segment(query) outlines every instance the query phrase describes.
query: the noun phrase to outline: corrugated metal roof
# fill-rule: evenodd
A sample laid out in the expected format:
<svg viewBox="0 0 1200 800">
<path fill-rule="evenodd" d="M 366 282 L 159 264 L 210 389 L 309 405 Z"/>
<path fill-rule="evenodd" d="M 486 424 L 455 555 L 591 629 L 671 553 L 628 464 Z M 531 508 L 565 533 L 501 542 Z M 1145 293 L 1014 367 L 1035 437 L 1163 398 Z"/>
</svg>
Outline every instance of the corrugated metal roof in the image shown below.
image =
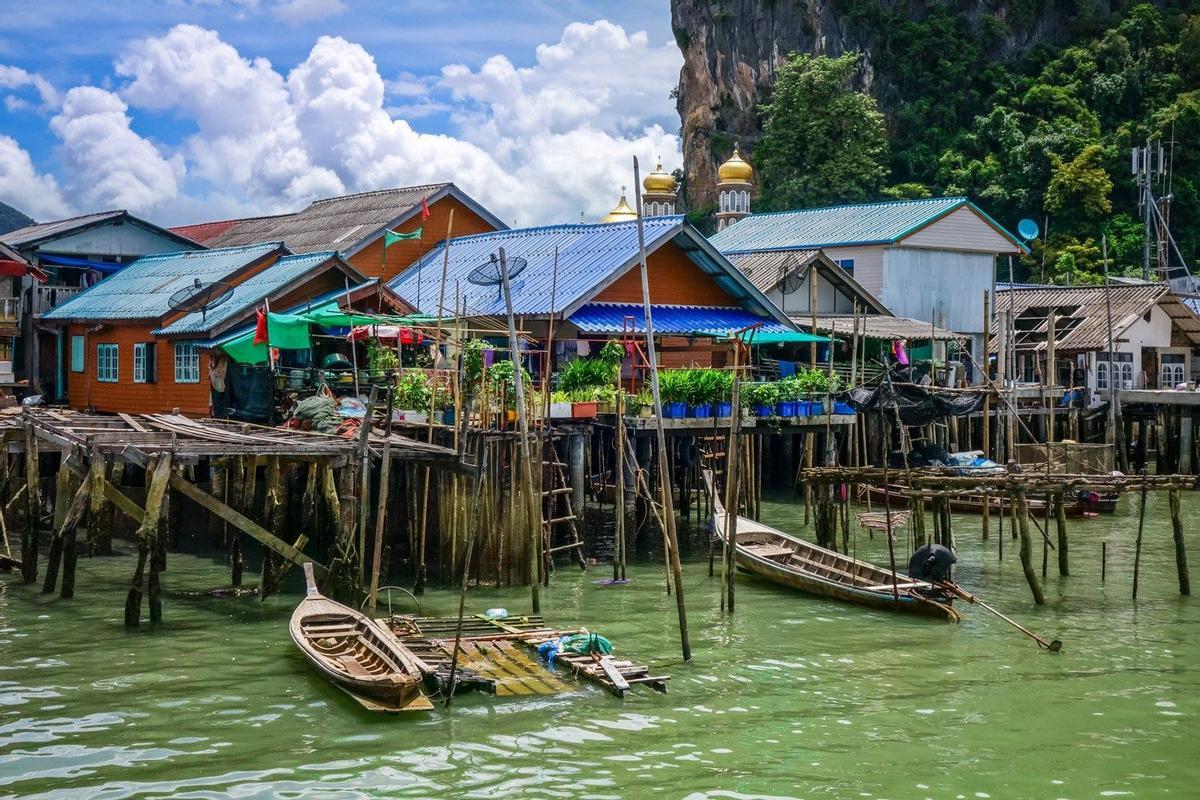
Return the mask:
<svg viewBox="0 0 1200 800">
<path fill-rule="evenodd" d="M 320 265 L 336 257 L 334 252 L 283 256 L 269 267 L 237 285 L 231 297 L 219 306 L 205 313 L 193 312 L 156 331 L 155 334 L 174 335 L 206 332 L 218 327 L 223 323 L 246 312 L 270 296 L 277 290 L 304 278 Z"/>
<path fill-rule="evenodd" d="M 0 236 L 0 241 L 11 246 L 17 247 L 109 219 L 120 217 L 127 213 L 123 210 L 111 210 L 72 217 L 65 219 L 31 225 L 7 233 Z"/>
<path fill-rule="evenodd" d="M 759 330 L 765 332 L 786 332 L 790 329 L 767 317 L 756 315 L 740 307 L 726 307 L 654 304 L 651 311 L 656 335 L 687 335 L 694 334 L 723 336 L 758 323 L 764 323 Z M 567 319 L 582 332 L 594 334 L 619 334 L 625 330 L 626 317 L 633 317 L 633 331 L 645 332 L 645 320 L 642 304 L 595 302 L 584 304 Z"/>
<path fill-rule="evenodd" d="M 871 339 L 894 340 L 926 340 L 931 339 L 951 341 L 970 338 L 969 336 L 933 326 L 926 322 L 909 318 L 886 315 L 864 314 L 857 316 L 858 335 Z M 856 321 L 853 315 L 819 315 L 816 321 L 816 331 L 833 334 L 848 341 L 853 337 Z M 792 315 L 792 321 L 807 329 L 813 328 L 811 315 Z"/>
<path fill-rule="evenodd" d="M 891 315 L 890 311 L 849 273 L 836 264 L 821 250 L 780 250 L 725 254 L 728 260 L 744 274 L 761 292 L 768 293 L 775 289 L 786 274 L 803 273 L 812 265 L 816 268 L 820 276 L 819 281 L 829 281 L 850 297 L 858 299 L 863 308 L 875 313 Z"/>
<path fill-rule="evenodd" d="M 228 230 L 235 225 L 248 220 L 231 219 L 167 228 L 172 232 L 185 237 L 197 243 L 204 244 L 218 235 Z"/>
<path fill-rule="evenodd" d="M 448 194 L 466 205 L 497 228 L 506 228 L 502 222 L 451 183 L 430 184 L 361 193 L 318 200 L 298 213 L 242 220 L 204 242 L 210 246 L 234 246 L 279 239 L 294 253 L 330 251 L 351 254 L 380 236 L 384 228 L 419 211 L 423 199 L 432 204 Z"/>
<path fill-rule="evenodd" d="M 778 249 L 808 249 L 824 247 L 891 243 L 962 206 L 969 206 L 1016 244 L 1017 240 L 964 197 L 934 198 L 841 206 L 749 215 L 716 234 L 711 241 L 722 253 Z"/>
<path fill-rule="evenodd" d="M 1107 296 L 1110 290 L 1114 338 L 1118 337 L 1157 304 L 1170 316 L 1174 325 L 1191 344 L 1200 344 L 1200 318 L 1162 283 L 1114 284 L 1107 292 L 1104 286 L 1050 286 L 997 291 L 996 311 L 1010 312 L 1015 316 L 1016 347 L 1023 350 L 1045 350 L 1051 308 L 1056 311 L 1056 350 L 1061 351 L 1108 350 L 1108 325 Z M 995 349 L 999 344 L 993 336 L 991 347 Z"/>
<path fill-rule="evenodd" d="M 637 221 L 603 224 L 569 224 L 500 231 L 452 239 L 450 243 L 446 295 L 447 311 L 452 311 L 456 289 L 470 316 L 504 316 L 506 307 L 497 287 L 472 285 L 467 279 L 472 269 L 486 263 L 503 246 L 508 259 L 524 258 L 528 267 L 511 281 L 514 313 L 540 315 L 560 313 L 638 257 Z M 444 247 L 443 243 L 389 283 L 390 287 L 424 313 L 437 313 Z M 648 252 L 677 235 L 684 225 L 681 215 L 645 218 L 645 237 Z M 554 266 L 556 248 L 558 254 L 557 271 Z"/>
<path fill-rule="evenodd" d="M 172 312 L 167 301 L 175 291 L 192 285 L 194 281 L 209 282 L 225 279 L 245 266 L 283 247 L 279 241 L 243 247 L 179 252 L 144 256 L 65 303 L 44 315 L 43 319 L 72 320 L 147 320 L 160 319 Z"/>
</svg>

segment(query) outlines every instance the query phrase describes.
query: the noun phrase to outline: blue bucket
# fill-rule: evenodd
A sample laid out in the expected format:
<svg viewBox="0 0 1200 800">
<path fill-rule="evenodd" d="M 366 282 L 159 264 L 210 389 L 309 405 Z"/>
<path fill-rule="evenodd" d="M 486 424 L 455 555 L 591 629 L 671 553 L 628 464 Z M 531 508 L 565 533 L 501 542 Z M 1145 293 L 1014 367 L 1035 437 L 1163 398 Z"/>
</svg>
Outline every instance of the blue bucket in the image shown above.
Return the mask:
<svg viewBox="0 0 1200 800">
<path fill-rule="evenodd" d="M 838 401 L 834 403 L 834 407 L 833 414 L 850 415 L 855 414 L 855 410 L 849 403 Z"/>
<path fill-rule="evenodd" d="M 732 414 L 732 402 L 726 401 L 717 403 L 716 408 L 716 417 L 730 417 Z"/>
<path fill-rule="evenodd" d="M 756 416 L 761 417 L 772 417 L 775 411 L 774 406 L 762 405 L 760 404 L 755 407 Z"/>
<path fill-rule="evenodd" d="M 782 401 L 776 404 L 776 412 L 779 417 L 789 418 L 797 416 L 798 412 L 798 401 Z"/>
<path fill-rule="evenodd" d="M 694 418 L 710 418 L 713 416 L 712 411 L 712 406 L 709 404 L 695 404 L 690 407 L 690 416 Z"/>
<path fill-rule="evenodd" d="M 675 419 L 687 417 L 687 404 L 684 402 L 672 402 L 663 405 L 663 414 L 664 418 Z"/>
</svg>

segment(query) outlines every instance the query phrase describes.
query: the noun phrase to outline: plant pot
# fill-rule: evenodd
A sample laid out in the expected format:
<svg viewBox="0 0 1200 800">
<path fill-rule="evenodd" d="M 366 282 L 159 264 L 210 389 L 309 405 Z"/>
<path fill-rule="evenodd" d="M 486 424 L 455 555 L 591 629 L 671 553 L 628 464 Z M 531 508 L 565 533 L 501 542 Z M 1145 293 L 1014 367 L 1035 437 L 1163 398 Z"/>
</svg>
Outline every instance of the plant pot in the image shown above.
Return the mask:
<svg viewBox="0 0 1200 800">
<path fill-rule="evenodd" d="M 453 407 L 448 409 L 443 409 L 441 412 L 442 421 L 444 425 L 451 426 L 455 424 L 456 415 Z"/>
<path fill-rule="evenodd" d="M 516 422 L 518 418 L 517 410 L 513 409 L 507 409 L 505 412 L 505 417 L 507 422 L 512 423 Z"/>
<path fill-rule="evenodd" d="M 716 404 L 716 416 L 720 418 L 727 418 L 732 416 L 732 402 L 724 401 Z"/>
<path fill-rule="evenodd" d="M 615 413 L 616 410 L 615 403 L 611 401 L 596 401 L 596 412 L 606 414 Z"/>
<path fill-rule="evenodd" d="M 653 418 L 653 409 L 650 405 L 646 405 L 639 408 L 637 416 L 641 418 Z"/>
<path fill-rule="evenodd" d="M 396 412 L 400 415 L 400 420 L 407 424 L 423 425 L 428 423 L 428 414 L 414 409 L 401 409 Z"/>
<path fill-rule="evenodd" d="M 568 402 L 557 402 L 550 404 L 549 412 L 552 419 L 563 419 L 572 417 L 572 403 Z"/>
<path fill-rule="evenodd" d="M 712 406 L 709 404 L 695 404 L 690 407 L 690 416 L 694 418 L 710 418 L 713 416 L 712 411 Z"/>
<path fill-rule="evenodd" d="M 856 413 L 853 407 L 849 403 L 838 401 L 834 403 L 833 413 L 841 415 L 852 415 Z"/>
<path fill-rule="evenodd" d="M 770 417 L 774 415 L 775 409 L 774 405 L 760 405 L 755 405 L 755 416 L 762 418 L 766 417 Z"/>
<path fill-rule="evenodd" d="M 687 404 L 684 402 L 663 403 L 663 417 L 667 419 L 674 419 L 685 418 L 687 415 Z"/>
<path fill-rule="evenodd" d="M 776 413 L 779 417 L 788 418 L 797 416 L 798 412 L 798 401 L 780 401 L 776 406 Z"/>
<path fill-rule="evenodd" d="M 578 419 L 587 418 L 594 418 L 597 413 L 597 403 L 593 401 L 591 402 L 574 402 L 571 404 L 572 410 L 571 416 Z"/>
<path fill-rule="evenodd" d="M 817 416 L 825 414 L 825 406 L 823 402 L 819 401 L 810 401 L 808 404 L 808 416 Z"/>
</svg>

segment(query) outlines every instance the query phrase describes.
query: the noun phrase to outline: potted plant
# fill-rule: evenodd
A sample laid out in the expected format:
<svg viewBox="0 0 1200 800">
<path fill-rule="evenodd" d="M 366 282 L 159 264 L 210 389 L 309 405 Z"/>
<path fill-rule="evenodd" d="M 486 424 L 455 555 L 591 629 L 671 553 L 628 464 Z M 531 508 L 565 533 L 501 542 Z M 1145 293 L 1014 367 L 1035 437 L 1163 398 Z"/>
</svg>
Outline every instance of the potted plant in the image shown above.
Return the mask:
<svg viewBox="0 0 1200 800">
<path fill-rule="evenodd" d="M 776 383 L 770 382 L 752 382 L 741 386 L 741 402 L 744 407 L 751 408 L 757 417 L 771 417 L 774 413 L 778 395 L 778 387 Z"/>
<path fill-rule="evenodd" d="M 711 418 L 716 404 L 720 398 L 721 386 L 721 372 L 713 369 L 696 369 L 689 372 L 691 416 L 698 418 Z"/>
<path fill-rule="evenodd" d="M 632 404 L 636 406 L 636 415 L 643 418 L 651 418 L 654 414 L 654 407 L 652 394 L 648 390 L 643 390 L 633 397 Z"/>
<path fill-rule="evenodd" d="M 727 418 L 732 416 L 732 392 L 734 377 L 732 371 L 720 370 L 714 370 L 716 378 L 714 382 L 716 387 L 715 414 L 718 418 Z"/>
<path fill-rule="evenodd" d="M 428 420 L 428 412 L 431 396 L 431 392 L 425 372 L 417 370 L 408 370 L 399 377 L 395 390 L 395 402 L 402 420 L 416 424 L 425 424 Z"/>
<path fill-rule="evenodd" d="M 778 392 L 778 399 L 776 405 L 776 413 L 781 417 L 794 417 L 801 413 L 799 408 L 803 394 L 802 382 L 797 377 L 788 377 L 777 382 Z"/>
<path fill-rule="evenodd" d="M 552 419 L 563 419 L 572 417 L 572 405 L 570 397 L 568 393 L 562 390 L 551 392 L 549 412 Z"/>
<path fill-rule="evenodd" d="M 591 388 L 592 398 L 597 402 L 597 413 L 616 413 L 616 406 L 617 390 L 615 386 L 607 385 L 602 385 Z"/>
<path fill-rule="evenodd" d="M 368 342 L 367 349 L 368 371 L 369 380 L 377 385 L 386 384 L 389 375 L 399 369 L 400 365 L 399 358 L 395 351 L 382 344 L 378 338 L 372 337 Z"/>
<path fill-rule="evenodd" d="M 583 389 L 568 393 L 572 402 L 572 410 L 571 417 L 577 419 L 594 418 L 597 414 L 598 405 L 591 390 L 587 389 Z"/>
<path fill-rule="evenodd" d="M 664 370 L 659 373 L 659 383 L 660 397 L 663 407 L 663 417 L 670 419 L 686 417 L 689 386 L 690 382 L 686 370 Z"/>
</svg>

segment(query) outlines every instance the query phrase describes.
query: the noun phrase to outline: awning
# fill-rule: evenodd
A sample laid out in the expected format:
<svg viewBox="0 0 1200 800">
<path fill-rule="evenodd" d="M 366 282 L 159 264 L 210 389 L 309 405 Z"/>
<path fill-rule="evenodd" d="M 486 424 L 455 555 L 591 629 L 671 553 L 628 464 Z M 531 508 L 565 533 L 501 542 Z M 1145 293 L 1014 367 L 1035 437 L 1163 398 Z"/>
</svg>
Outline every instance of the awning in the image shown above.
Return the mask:
<svg viewBox="0 0 1200 800">
<path fill-rule="evenodd" d="M 790 329 L 770 319 L 756 315 L 740 307 L 726 307 L 653 304 L 651 310 L 655 334 L 664 335 L 686 335 L 721 337 L 757 324 L 763 325 L 757 330 L 756 337 L 765 333 L 794 333 Z M 637 304 L 595 302 L 585 304 L 566 320 L 578 328 L 581 333 L 617 335 L 627 331 L 645 333 L 644 306 Z"/>
<path fill-rule="evenodd" d="M 411 344 L 418 343 L 421 338 L 421 334 L 411 328 L 393 325 L 361 325 L 352 329 L 347 337 L 351 341 L 358 341 L 371 338 L 377 338 L 381 340 L 400 340 L 401 344 Z"/>
<path fill-rule="evenodd" d="M 69 257 L 38 252 L 38 257 L 41 261 L 59 266 L 90 269 L 106 273 L 114 273 L 124 268 L 127 264 L 122 264 Z"/>
<path fill-rule="evenodd" d="M 0 259 L 0 276 L 13 277 L 23 277 L 28 274 L 39 282 L 45 282 L 48 276 L 41 270 L 22 261 L 7 259 Z"/>
<path fill-rule="evenodd" d="M 828 344 L 831 338 L 817 335 L 802 331 L 765 331 L 761 329 L 755 331 L 749 343 L 754 346 L 761 345 L 805 343 L 815 343 Z"/>
</svg>

